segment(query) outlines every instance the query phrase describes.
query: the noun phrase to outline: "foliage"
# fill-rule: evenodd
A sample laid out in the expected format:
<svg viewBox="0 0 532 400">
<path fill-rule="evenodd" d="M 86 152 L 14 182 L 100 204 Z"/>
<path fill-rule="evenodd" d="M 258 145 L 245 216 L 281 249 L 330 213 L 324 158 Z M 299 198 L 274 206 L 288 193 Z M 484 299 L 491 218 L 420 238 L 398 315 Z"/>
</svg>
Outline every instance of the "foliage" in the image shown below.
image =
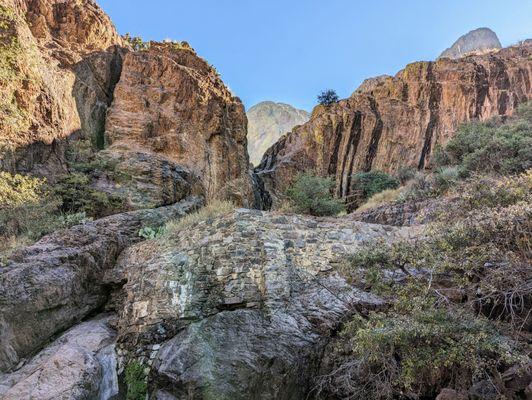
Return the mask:
<svg viewBox="0 0 532 400">
<path fill-rule="evenodd" d="M 149 42 L 145 42 L 141 37 L 137 36 L 131 36 L 130 33 L 127 33 L 121 37 L 132 47 L 134 51 L 141 51 L 149 49 L 150 45 L 150 43 Z"/>
<path fill-rule="evenodd" d="M 377 207 L 387 203 L 390 203 L 398 199 L 401 194 L 402 194 L 403 188 L 398 188 L 396 189 L 388 189 L 378 193 L 369 198 L 364 204 L 357 209 L 357 211 L 363 211 Z"/>
<path fill-rule="evenodd" d="M 144 239 L 149 240 L 153 240 L 162 236 L 165 232 L 165 228 L 163 227 L 156 228 L 148 227 L 143 227 L 143 228 L 139 230 L 139 234 L 138 235 Z"/>
<path fill-rule="evenodd" d="M 388 189 L 397 189 L 400 184 L 396 178 L 382 171 L 370 171 L 368 172 L 359 172 L 354 175 L 353 184 L 354 188 L 361 193 L 361 200 L 364 201 L 370 198 L 376 194 Z"/>
<path fill-rule="evenodd" d="M 532 167 L 532 102 L 520 105 L 515 116 L 503 122 L 495 119 L 487 122 L 474 122 L 463 125 L 456 134 L 443 149 L 439 149 L 435 154 L 435 164 L 442 166 L 457 166 L 460 177 L 467 177 L 475 173 L 494 173 L 504 175 L 521 173 Z"/>
<path fill-rule="evenodd" d="M 165 231 L 165 235 L 168 235 L 185 230 L 195 225 L 203 222 L 207 223 L 211 223 L 216 217 L 234 212 L 235 207 L 232 202 L 219 200 L 212 200 L 210 203 L 195 212 L 188 214 L 179 219 L 169 222 L 166 226 Z"/>
<path fill-rule="evenodd" d="M 339 347 L 334 350 L 333 359 L 341 360 L 334 371 L 322 379 L 321 388 L 342 397 L 361 398 L 434 397 L 443 386 L 466 390 L 477 380 L 488 379 L 498 382 L 499 374 L 509 368 L 529 361 L 518 342 L 512 341 L 508 336 L 519 338 L 522 330 L 530 326 L 529 305 L 532 301 L 532 271 L 529 266 L 532 255 L 532 170 L 522 175 L 499 178 L 475 177 L 457 184 L 453 206 L 440 213 L 424 230 L 424 234 L 416 239 L 400 240 L 390 244 L 380 241 L 368 244 L 340 263 L 339 272 L 353 284 L 382 296 L 391 303 L 391 310 L 372 314 L 368 318 L 356 317 L 342 329 Z"/>
<path fill-rule="evenodd" d="M 6 172 L 0 172 L 0 258 L 5 259 L 18 248 L 27 245 L 58 229 L 68 227 L 89 221 L 85 213 L 71 214 L 61 214 L 59 208 L 61 201 L 58 197 L 53 195 L 45 180 L 28 176 L 12 175 Z"/>
<path fill-rule="evenodd" d="M 331 89 L 330 89 L 322 91 L 317 98 L 320 105 L 328 106 L 339 101 L 339 97 L 335 91 Z"/>
<path fill-rule="evenodd" d="M 396 173 L 396 177 L 402 185 L 405 185 L 406 183 L 414 178 L 417 172 L 417 170 L 413 168 L 403 166 L 398 169 Z"/>
<path fill-rule="evenodd" d="M 147 377 L 145 371 L 145 367 L 141 364 L 137 362 L 131 362 L 126 366 L 125 371 L 125 382 L 127 387 L 127 391 L 126 400 L 144 400 L 146 396 L 147 392 Z"/>
<path fill-rule="evenodd" d="M 123 200 L 119 198 L 92 188 L 90 185 L 90 180 L 87 175 L 80 173 L 71 173 L 60 178 L 54 187 L 53 192 L 62 199 L 61 210 L 66 213 L 78 213 L 82 212 L 91 217 L 97 218 L 115 213 L 123 208 Z"/>
<path fill-rule="evenodd" d="M 343 328 L 341 335 L 345 341 L 343 351 L 349 351 L 353 356 L 339 367 L 335 374 L 324 379 L 330 390 L 337 393 L 348 394 L 353 398 L 388 399 L 399 397 L 417 398 L 422 397 L 435 397 L 443 387 L 469 388 L 475 380 L 488 376 L 515 364 L 525 364 L 526 358 L 513 348 L 512 343 L 498 333 L 485 318 L 475 316 L 461 309 L 453 309 L 438 305 L 434 298 L 419 294 L 419 288 L 409 287 L 402 292 L 402 298 L 393 309 L 385 313 L 372 313 L 366 320 L 357 316 Z"/>
<path fill-rule="evenodd" d="M 0 172 L 0 209 L 8 207 L 17 207 L 27 203 L 33 203 L 38 201 L 42 195 L 44 190 L 45 180 L 33 177 L 20 175 L 18 174 L 13 175 L 7 172 Z"/>
<path fill-rule="evenodd" d="M 336 215 L 345 209 L 344 205 L 342 201 L 333 197 L 332 192 L 335 184 L 332 179 L 320 177 L 310 173 L 302 173 L 297 178 L 294 184 L 288 189 L 286 194 L 290 200 L 295 212 L 317 216 L 327 216 Z"/>
</svg>

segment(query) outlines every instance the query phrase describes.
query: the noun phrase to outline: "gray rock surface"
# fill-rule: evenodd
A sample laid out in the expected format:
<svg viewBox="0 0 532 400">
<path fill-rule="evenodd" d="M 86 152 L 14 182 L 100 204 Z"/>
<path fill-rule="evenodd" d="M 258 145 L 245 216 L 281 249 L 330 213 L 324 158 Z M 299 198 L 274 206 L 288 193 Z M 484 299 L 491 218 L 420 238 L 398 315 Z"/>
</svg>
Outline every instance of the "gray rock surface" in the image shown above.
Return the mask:
<svg viewBox="0 0 532 400">
<path fill-rule="evenodd" d="M 200 206 L 202 202 L 199 198 L 190 198 L 175 205 L 158 209 L 137 211 L 115 215 L 69 229 L 58 231 L 44 238 L 35 244 L 13 255 L 7 265 L 0 267 L 0 371 L 10 370 L 31 353 L 40 349 L 53 335 L 70 327 L 106 303 L 111 288 L 103 283 L 103 273 L 107 270 L 113 268 L 118 255 L 128 246 L 141 240 L 137 232 L 143 227 L 157 227 L 171 219 L 178 218 Z"/>
<path fill-rule="evenodd" d="M 462 36 L 449 48 L 442 52 L 439 58 L 447 58 L 456 59 L 464 56 L 473 54 L 478 55 L 503 48 L 495 32 L 488 28 L 479 28 L 474 30 L 473 30 Z"/>
<path fill-rule="evenodd" d="M 363 242 L 378 238 L 392 240 L 407 233 L 405 229 L 372 225 L 344 219 L 317 218 L 269 213 L 241 209 L 230 214 L 199 223 L 182 231 L 171 232 L 160 240 L 141 243 L 128 248 L 120 257 L 115 273 L 124 275 L 114 280 L 125 280 L 119 315 L 119 353 L 123 355 L 123 363 L 133 360 L 151 366 L 150 381 L 150 398 L 165 399 L 303 399 L 310 389 L 321 349 L 343 319 L 360 309 L 374 309 L 384 305 L 381 299 L 350 286 L 335 270 L 335 265 L 347 254 L 355 252 Z"/>
<path fill-rule="evenodd" d="M 107 350 L 111 348 L 116 336 L 116 332 L 108 326 L 111 316 L 102 316 L 80 324 L 69 330 L 40 352 L 21 368 L 10 374 L 0 374 L 0 397 L 4 400 L 66 400 L 103 399 L 100 395 L 107 365 L 102 361 L 109 359 Z M 110 399 L 109 394 L 117 394 L 118 386 L 113 390 L 105 392 L 104 400 Z M 110 372 L 116 376 L 116 369 Z"/>
</svg>

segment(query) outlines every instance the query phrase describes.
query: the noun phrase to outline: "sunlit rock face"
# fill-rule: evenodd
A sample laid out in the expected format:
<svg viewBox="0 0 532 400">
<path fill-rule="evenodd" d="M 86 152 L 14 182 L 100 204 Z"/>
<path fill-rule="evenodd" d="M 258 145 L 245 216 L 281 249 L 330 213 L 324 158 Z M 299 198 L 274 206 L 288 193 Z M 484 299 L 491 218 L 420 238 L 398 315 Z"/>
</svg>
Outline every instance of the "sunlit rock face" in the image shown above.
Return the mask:
<svg viewBox="0 0 532 400">
<path fill-rule="evenodd" d="M 313 170 L 322 175 L 332 176 L 336 182 L 336 195 L 346 197 L 353 193 L 352 180 L 353 174 L 359 171 L 380 170 L 392 173 L 401 167 L 424 168 L 430 167 L 435 148 L 439 145 L 445 145 L 453 136 L 461 123 L 473 120 L 485 120 L 495 116 L 510 116 L 520 104 L 532 98 L 532 63 L 530 59 L 532 52 L 532 43 L 525 41 L 520 45 L 503 49 L 493 54 L 466 57 L 456 60 L 444 58 L 434 62 L 419 62 L 408 65 L 393 77 L 383 77 L 365 82 L 351 97 L 327 107 L 319 106 L 314 109 L 310 121 L 284 136 L 266 152 L 257 171 L 271 192 L 284 192 L 300 171 Z"/>
<path fill-rule="evenodd" d="M 479 28 L 474 30 L 473 30 L 462 36 L 449 48 L 442 52 L 439 58 L 448 58 L 455 59 L 470 55 L 478 55 L 496 51 L 502 48 L 502 46 L 495 32 L 488 28 Z"/>
<path fill-rule="evenodd" d="M 250 160 L 254 165 L 258 165 L 265 151 L 279 139 L 284 134 L 291 131 L 294 127 L 302 124 L 308 121 L 310 114 L 306 111 L 297 109 L 287 104 L 264 101 L 252 107 L 247 111 L 248 125 L 248 151 L 250 156 Z"/>
<path fill-rule="evenodd" d="M 132 246 L 118 259 L 115 280 L 127 282 L 119 296 L 118 346 L 124 358 L 150 365 L 150 398 L 186 399 L 195 398 L 262 399 L 304 399 L 312 387 L 324 343 L 345 317 L 360 309 L 370 310 L 384 306 L 380 298 L 351 286 L 338 273 L 335 266 L 346 255 L 356 251 L 362 243 L 377 239 L 391 241 L 405 233 L 402 229 L 367 224 L 348 220 L 306 217 L 240 209 L 229 214 L 199 222 L 180 231 L 169 232 L 165 238 Z"/>
<path fill-rule="evenodd" d="M 65 140 L 80 133 L 82 125 L 76 102 L 77 66 L 87 57 L 105 53 L 114 54 L 113 47 L 124 45 L 110 20 L 93 0 L 62 1 L 58 0 L 4 0 L 0 9 L 0 18 L 6 29 L 0 33 L 2 44 L 2 56 L 6 61 L 0 74 L 0 168 L 14 171 L 31 172 L 50 177 L 66 170 L 64 159 Z M 95 93 L 111 86 L 112 76 L 106 72 L 114 61 L 112 56 L 100 62 L 96 77 L 83 83 L 85 95 L 96 97 Z"/>
<path fill-rule="evenodd" d="M 252 184 L 248 172 L 249 160 L 246 149 L 247 144 L 246 137 L 247 122 L 243 106 L 240 100 L 232 95 L 223 83 L 214 69 L 204 60 L 197 56 L 192 49 L 171 43 L 151 44 L 148 50 L 127 53 L 124 59 L 120 80 L 115 89 L 113 102 L 107 114 L 105 133 L 106 145 L 120 146 L 163 156 L 168 162 L 186 167 L 201 180 L 207 198 L 224 197 L 224 191 L 231 185 L 238 189 L 234 194 L 236 202 L 251 207 L 253 200 Z"/>
</svg>

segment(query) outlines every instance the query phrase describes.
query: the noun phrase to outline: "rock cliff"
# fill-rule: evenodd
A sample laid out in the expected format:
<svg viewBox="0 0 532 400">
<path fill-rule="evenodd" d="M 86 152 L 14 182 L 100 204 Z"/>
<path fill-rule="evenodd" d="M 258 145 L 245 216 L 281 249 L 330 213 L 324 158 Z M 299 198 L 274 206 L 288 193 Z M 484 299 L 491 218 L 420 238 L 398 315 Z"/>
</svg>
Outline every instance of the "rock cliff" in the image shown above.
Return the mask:
<svg viewBox="0 0 532 400">
<path fill-rule="evenodd" d="M 105 141 L 112 147 L 120 145 L 128 148 L 161 155 L 170 163 L 185 166 L 201 179 L 207 198 L 224 197 L 223 192 L 230 184 L 238 188 L 237 202 L 252 207 L 253 196 L 251 179 L 248 174 L 249 159 L 246 150 L 246 133 L 247 121 L 242 103 L 224 86 L 217 73 L 207 62 L 197 56 L 192 49 L 173 43 L 151 44 L 149 50 L 127 53 L 123 62 L 121 78 L 115 90 L 113 103 L 108 111 L 105 130 Z"/>
<path fill-rule="evenodd" d="M 494 54 L 467 57 L 457 60 L 443 59 L 433 62 L 419 62 L 410 64 L 394 77 L 383 77 L 366 83 L 349 98 L 327 107 L 319 106 L 314 109 L 310 121 L 284 136 L 266 152 L 260 165 L 256 170 L 264 179 L 267 187 L 273 192 L 283 192 L 298 173 L 305 170 L 315 170 L 320 174 L 334 177 L 336 181 L 336 195 L 346 197 L 352 193 L 351 176 L 358 171 L 379 170 L 391 172 L 403 167 L 425 168 L 430 167 L 430 160 L 436 146 L 445 144 L 454 134 L 459 124 L 476 119 L 485 120 L 492 117 L 510 115 L 520 103 L 532 98 L 532 63 L 530 59 L 532 51 L 531 44 L 524 41 L 522 45 L 506 48 Z"/>
<path fill-rule="evenodd" d="M 284 134 L 291 131 L 295 126 L 300 125 L 308 121 L 310 114 L 303 110 L 299 110 L 287 104 L 266 101 L 255 105 L 247 111 L 248 125 L 248 150 L 250 157 L 250 161 L 255 165 L 259 164 L 265 151 L 273 144 Z"/>
<path fill-rule="evenodd" d="M 467 55 L 478 54 L 482 54 L 499 50 L 502 46 L 495 32 L 488 28 L 479 28 L 474 30 L 473 30 L 462 36 L 449 48 L 442 52 L 439 58 L 447 58 L 456 59 Z"/>
<path fill-rule="evenodd" d="M 122 197 L 130 208 L 156 207 L 170 204 L 192 193 L 204 195 L 208 198 L 227 197 L 242 205 L 261 207 L 261 196 L 255 196 L 253 185 L 259 179 L 250 175 L 246 141 L 247 121 L 242 103 L 228 91 L 214 69 L 188 46 L 180 43 L 151 43 L 145 48 L 134 51 L 129 43 L 120 37 L 109 19 L 93 0 L 58 1 L 7 0 L 0 8 L 0 18 L 7 29 L 0 34 L 0 49 L 5 56 L 0 76 L 1 113 L 0 126 L 0 168 L 12 172 L 30 173 L 46 177 L 52 183 L 72 169 L 66 153 L 75 153 L 80 141 L 91 141 L 94 153 L 106 149 L 96 157 L 102 162 L 126 164 L 125 160 L 137 160 L 141 168 L 129 168 L 127 185 L 97 174 L 91 185 Z M 143 197 L 133 196 L 135 192 L 143 193 Z M 187 189 L 181 190 L 183 180 Z"/>
<path fill-rule="evenodd" d="M 0 155 L 0 167 L 4 169 L 38 173 L 50 177 L 66 170 L 64 159 L 65 140 L 80 131 L 81 123 L 73 93 L 76 81 L 75 65 L 91 54 L 107 51 L 110 47 L 123 44 L 110 20 L 92 0 L 61 1 L 57 0 L 4 0 L 0 8 L 0 18 L 6 27 L 0 34 L 0 50 L 2 54 L 0 81 Z"/>
</svg>

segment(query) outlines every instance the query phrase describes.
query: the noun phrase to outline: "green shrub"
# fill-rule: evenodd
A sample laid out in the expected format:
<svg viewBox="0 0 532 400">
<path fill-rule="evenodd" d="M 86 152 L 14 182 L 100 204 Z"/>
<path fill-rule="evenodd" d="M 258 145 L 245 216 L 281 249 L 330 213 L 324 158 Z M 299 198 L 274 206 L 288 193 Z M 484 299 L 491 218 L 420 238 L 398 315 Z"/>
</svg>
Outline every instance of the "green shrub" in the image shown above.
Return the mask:
<svg viewBox="0 0 532 400">
<path fill-rule="evenodd" d="M 125 369 L 125 381 L 127 388 L 126 400 L 145 400 L 147 392 L 147 377 L 145 371 L 145 367 L 141 364 L 137 362 L 130 362 Z"/>
<path fill-rule="evenodd" d="M 329 106 L 339 101 L 339 97 L 335 91 L 331 89 L 330 89 L 322 91 L 318 96 L 317 99 L 318 99 L 318 103 L 323 106 Z"/>
<path fill-rule="evenodd" d="M 401 185 L 403 185 L 414 178 L 417 172 L 416 168 L 402 166 L 404 167 L 401 167 L 397 170 L 396 175 L 397 179 L 400 181 Z"/>
<path fill-rule="evenodd" d="M 153 228 L 149 227 L 145 227 L 141 229 L 140 228 L 138 236 L 143 238 L 147 240 L 153 240 L 157 238 L 162 236 L 165 232 L 165 227 Z"/>
<path fill-rule="evenodd" d="M 399 180 L 392 176 L 382 171 L 370 171 L 368 172 L 359 172 L 354 175 L 353 183 L 353 187 L 359 194 L 357 207 L 370 198 L 379 193 L 389 189 L 397 189 L 400 185 Z"/>
<path fill-rule="evenodd" d="M 461 126 L 457 133 L 447 144 L 444 149 L 440 149 L 436 152 L 434 161 L 436 165 L 445 166 L 457 166 L 461 177 L 467 177 L 474 173 L 494 173 L 504 175 L 521 173 L 532 167 L 532 102 L 520 105 L 515 116 L 503 122 L 495 119 L 487 122 L 472 122 Z"/>
<path fill-rule="evenodd" d="M 345 341 L 340 351 L 350 353 L 351 357 L 339 366 L 333 375 L 328 377 L 329 390 L 350 398 L 389 399 L 401 397 L 416 398 L 434 398 L 444 386 L 467 390 L 479 377 L 493 376 L 512 365 L 523 365 L 528 359 L 514 348 L 511 341 L 501 335 L 483 318 L 475 316 L 463 310 L 439 306 L 434 298 L 420 295 L 418 289 L 408 288 L 396 307 L 385 313 L 372 313 L 367 320 L 357 316 L 342 329 L 341 336 Z"/>
<path fill-rule="evenodd" d="M 294 184 L 287 190 L 287 195 L 295 212 L 317 216 L 329 216 L 336 215 L 344 210 L 345 207 L 342 201 L 333 197 L 332 192 L 335 184 L 332 179 L 320 177 L 310 173 L 302 173 L 297 178 Z"/>
<path fill-rule="evenodd" d="M 90 179 L 87 175 L 80 173 L 71 173 L 60 178 L 54 187 L 54 193 L 62 199 L 61 210 L 66 213 L 78 213 L 82 212 L 91 217 L 97 218 L 115 213 L 124 207 L 123 200 L 119 198 L 92 188 L 90 185 Z"/>
<path fill-rule="evenodd" d="M 30 203 L 34 203 L 40 200 L 44 193 L 45 181 L 46 180 L 18 174 L 13 175 L 7 172 L 0 172 L 0 209 L 8 207 L 15 207 Z"/>
<path fill-rule="evenodd" d="M 131 46 L 134 51 L 141 51 L 149 49 L 150 45 L 150 42 L 145 42 L 141 37 L 137 36 L 133 36 L 133 37 L 128 33 L 126 33 L 126 34 L 122 36 L 123 40 L 124 40 Z"/>
</svg>

